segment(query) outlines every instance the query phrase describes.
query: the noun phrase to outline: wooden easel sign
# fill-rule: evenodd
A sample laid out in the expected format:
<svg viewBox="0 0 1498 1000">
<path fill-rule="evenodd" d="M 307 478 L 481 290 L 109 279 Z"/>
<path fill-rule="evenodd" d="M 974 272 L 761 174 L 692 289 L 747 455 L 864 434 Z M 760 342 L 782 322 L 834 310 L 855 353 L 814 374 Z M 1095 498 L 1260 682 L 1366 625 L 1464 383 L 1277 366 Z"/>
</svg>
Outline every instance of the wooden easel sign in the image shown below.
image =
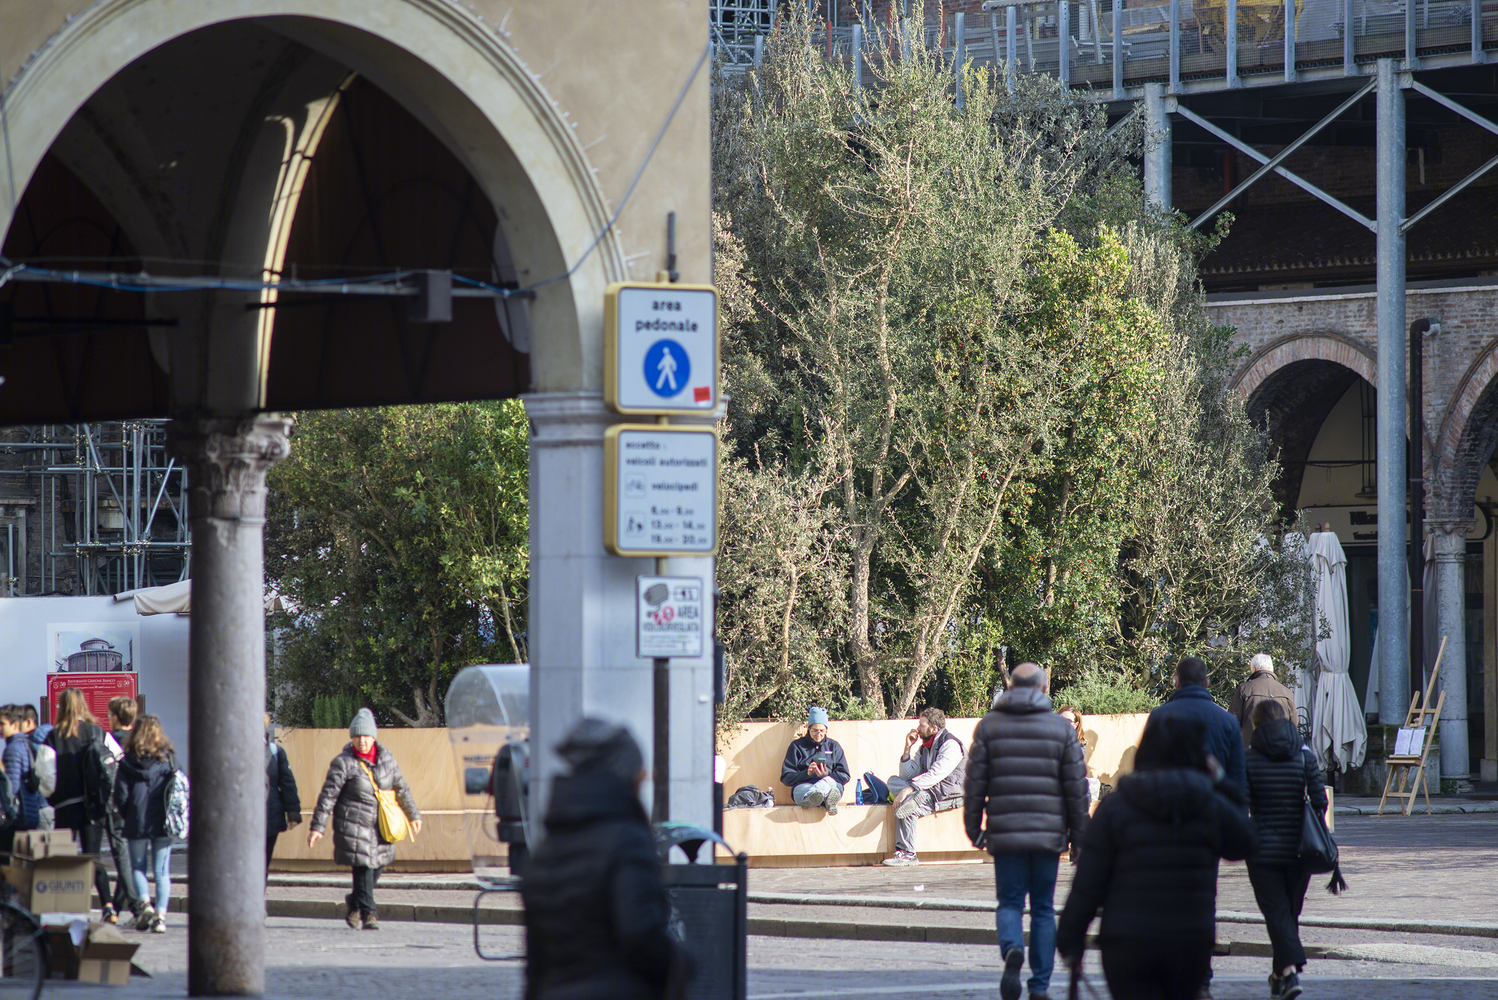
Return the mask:
<svg viewBox="0 0 1498 1000">
<path fill-rule="evenodd" d="M 1390 799 L 1402 802 L 1401 813 L 1411 815 L 1417 795 L 1423 791 L 1427 813 L 1431 813 L 1428 782 L 1425 770 L 1430 747 L 1434 740 L 1445 695 L 1443 690 L 1432 702 L 1447 637 L 1443 636 L 1437 658 L 1424 693 L 1415 691 L 1404 725 L 1397 730 L 1394 751 L 1387 759 L 1389 769 L 1377 814 L 1382 815 L 1385 802 Z"/>
</svg>

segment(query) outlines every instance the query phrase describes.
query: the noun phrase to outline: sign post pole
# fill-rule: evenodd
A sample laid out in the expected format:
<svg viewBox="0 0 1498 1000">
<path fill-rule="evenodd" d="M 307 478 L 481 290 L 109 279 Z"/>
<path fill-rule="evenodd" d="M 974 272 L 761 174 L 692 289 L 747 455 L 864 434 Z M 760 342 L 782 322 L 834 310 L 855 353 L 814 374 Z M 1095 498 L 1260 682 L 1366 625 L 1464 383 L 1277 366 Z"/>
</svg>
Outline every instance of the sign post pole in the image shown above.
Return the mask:
<svg viewBox="0 0 1498 1000">
<path fill-rule="evenodd" d="M 653 698 L 653 778 L 652 821 L 661 823 L 669 820 L 670 778 L 669 756 L 670 704 L 670 658 L 662 655 L 652 658 Z M 668 557 L 658 556 L 655 560 L 656 575 L 664 577 L 668 575 Z"/>
</svg>

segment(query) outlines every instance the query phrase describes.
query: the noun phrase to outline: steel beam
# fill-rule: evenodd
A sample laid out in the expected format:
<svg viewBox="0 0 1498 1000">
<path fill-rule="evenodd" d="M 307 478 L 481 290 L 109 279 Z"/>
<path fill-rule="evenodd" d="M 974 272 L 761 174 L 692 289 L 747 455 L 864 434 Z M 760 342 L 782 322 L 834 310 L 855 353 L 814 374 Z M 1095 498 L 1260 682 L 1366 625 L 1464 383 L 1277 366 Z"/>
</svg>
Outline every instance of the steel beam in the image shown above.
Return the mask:
<svg viewBox="0 0 1498 1000">
<path fill-rule="evenodd" d="M 1376 138 L 1377 264 L 1376 322 L 1377 326 L 1377 472 L 1378 498 L 1377 581 L 1379 616 L 1379 715 L 1381 724 L 1398 725 L 1404 720 L 1410 696 L 1408 667 L 1409 643 L 1408 584 L 1406 578 L 1406 398 L 1405 313 L 1406 243 L 1402 228 L 1405 206 L 1405 99 L 1393 59 L 1379 59 L 1376 70 L 1377 102 Z"/>
</svg>

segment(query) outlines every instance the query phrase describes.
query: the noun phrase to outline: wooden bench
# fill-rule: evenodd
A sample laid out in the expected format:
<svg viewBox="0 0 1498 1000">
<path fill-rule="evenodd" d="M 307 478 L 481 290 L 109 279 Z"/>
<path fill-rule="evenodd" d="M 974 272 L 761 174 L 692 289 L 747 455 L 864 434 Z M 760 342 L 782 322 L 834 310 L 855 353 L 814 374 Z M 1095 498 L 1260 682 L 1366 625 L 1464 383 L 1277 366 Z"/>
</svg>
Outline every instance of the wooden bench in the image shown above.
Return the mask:
<svg viewBox="0 0 1498 1000">
<path fill-rule="evenodd" d="M 837 816 L 830 815 L 822 808 L 807 809 L 793 805 L 790 789 L 780 783 L 780 766 L 789 743 L 804 733 L 804 723 L 747 723 L 731 736 L 725 749 L 724 797 L 747 784 L 775 792 L 775 807 L 730 809 L 723 812 L 723 837 L 735 850 L 747 853 L 752 867 L 815 867 L 878 864 L 895 852 L 895 823 L 892 806 L 841 804 Z M 882 779 L 896 773 L 906 734 L 915 724 L 909 720 L 855 722 L 832 720 L 828 735 L 843 747 L 854 780 L 869 770 Z M 1111 785 L 1130 768 L 1146 714 L 1116 716 L 1084 716 L 1089 775 Z M 984 861 L 988 852 L 973 849 L 964 832 L 960 807 L 918 820 L 915 845 L 921 862 Z M 948 719 L 948 729 L 968 746 L 978 719 Z"/>
</svg>

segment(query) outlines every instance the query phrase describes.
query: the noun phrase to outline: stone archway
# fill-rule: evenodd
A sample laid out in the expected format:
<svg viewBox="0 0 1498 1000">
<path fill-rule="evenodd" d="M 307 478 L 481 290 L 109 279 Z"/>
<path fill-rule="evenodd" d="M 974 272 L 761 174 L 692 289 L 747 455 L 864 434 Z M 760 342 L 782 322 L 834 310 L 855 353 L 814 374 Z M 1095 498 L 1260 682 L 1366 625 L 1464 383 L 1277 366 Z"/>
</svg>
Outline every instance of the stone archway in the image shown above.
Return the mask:
<svg viewBox="0 0 1498 1000">
<path fill-rule="evenodd" d="M 1282 474 L 1276 484 L 1276 497 L 1285 516 L 1290 517 L 1298 505 L 1306 460 L 1325 420 L 1347 390 L 1360 380 L 1374 386 L 1376 373 L 1373 357 L 1357 342 L 1336 334 L 1299 334 L 1273 342 L 1248 361 L 1230 383 L 1244 401 L 1250 419 L 1268 431 L 1278 451 Z"/>
<path fill-rule="evenodd" d="M 534 283 L 567 274 L 597 240 L 597 246 L 575 272 L 538 290 L 531 307 L 531 328 L 543 332 L 532 343 L 533 388 L 544 391 L 596 390 L 601 382 L 602 350 L 599 335 L 605 286 L 628 275 L 616 237 L 607 234 L 608 206 L 573 130 L 534 74 L 495 28 L 467 9 L 441 0 L 278 0 L 250 5 L 240 0 L 204 0 L 184 7 L 127 0 L 102 0 L 72 17 L 33 55 L 3 94 L 8 128 L 9 172 L 17 189 L 0 198 L 0 232 L 8 231 L 18 195 L 69 120 L 107 80 L 157 47 L 201 28 L 251 18 L 359 71 L 419 115 L 466 166 L 492 202 L 505 205 L 504 227 L 524 283 Z"/>
<path fill-rule="evenodd" d="M 1430 516 L 1434 519 L 1461 522 L 1471 518 L 1478 482 L 1485 467 L 1498 449 L 1498 340 L 1487 346 L 1464 373 L 1442 418 L 1434 444 L 1435 474 Z"/>
</svg>

